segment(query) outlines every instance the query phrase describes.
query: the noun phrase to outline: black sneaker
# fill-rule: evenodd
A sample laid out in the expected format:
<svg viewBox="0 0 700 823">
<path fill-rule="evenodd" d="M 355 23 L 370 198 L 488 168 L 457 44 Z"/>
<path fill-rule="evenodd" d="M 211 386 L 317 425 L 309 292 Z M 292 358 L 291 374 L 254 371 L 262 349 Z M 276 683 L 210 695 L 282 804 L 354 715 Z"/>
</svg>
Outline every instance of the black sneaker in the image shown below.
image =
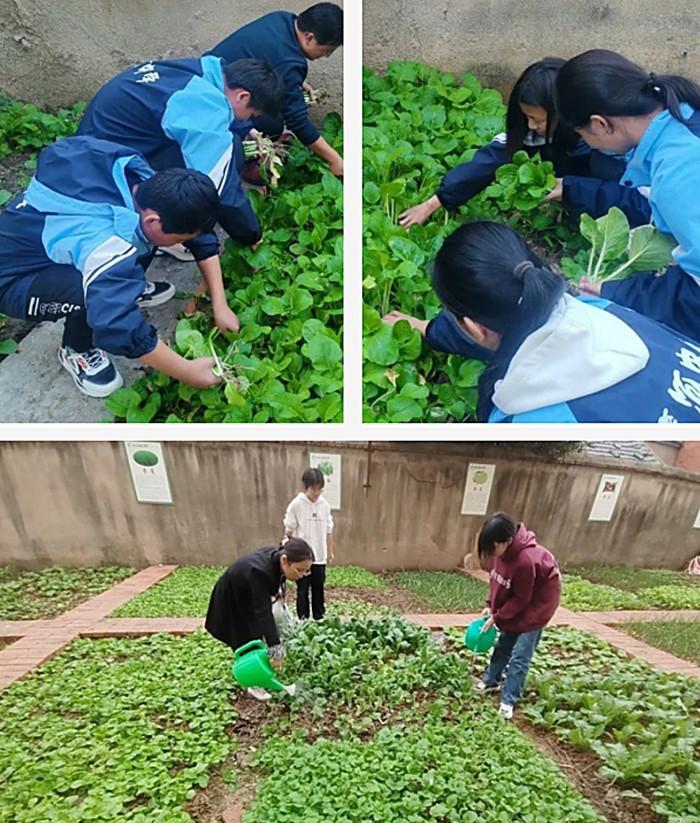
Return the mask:
<svg viewBox="0 0 700 823">
<path fill-rule="evenodd" d="M 137 300 L 138 305 L 143 308 L 147 308 L 157 306 L 163 304 L 172 298 L 175 293 L 175 286 L 167 281 L 149 281 L 143 293 Z"/>
<path fill-rule="evenodd" d="M 92 397 L 99 398 L 107 397 L 123 385 L 123 378 L 112 362 L 107 353 L 102 350 L 94 348 L 82 353 L 63 345 L 59 350 L 59 362 L 71 375 L 77 387 L 82 393 Z"/>
</svg>

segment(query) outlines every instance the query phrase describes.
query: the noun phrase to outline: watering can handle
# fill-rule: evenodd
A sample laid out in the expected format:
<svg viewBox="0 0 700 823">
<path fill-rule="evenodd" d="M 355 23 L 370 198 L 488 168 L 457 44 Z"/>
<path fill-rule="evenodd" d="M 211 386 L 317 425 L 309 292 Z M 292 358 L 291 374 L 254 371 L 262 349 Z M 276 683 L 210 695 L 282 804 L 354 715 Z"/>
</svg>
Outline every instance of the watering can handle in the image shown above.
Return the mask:
<svg viewBox="0 0 700 823">
<path fill-rule="evenodd" d="M 267 649 L 266 644 L 262 640 L 256 639 L 249 642 L 235 650 L 234 655 L 234 660 L 238 659 L 249 652 L 254 650 Z"/>
</svg>

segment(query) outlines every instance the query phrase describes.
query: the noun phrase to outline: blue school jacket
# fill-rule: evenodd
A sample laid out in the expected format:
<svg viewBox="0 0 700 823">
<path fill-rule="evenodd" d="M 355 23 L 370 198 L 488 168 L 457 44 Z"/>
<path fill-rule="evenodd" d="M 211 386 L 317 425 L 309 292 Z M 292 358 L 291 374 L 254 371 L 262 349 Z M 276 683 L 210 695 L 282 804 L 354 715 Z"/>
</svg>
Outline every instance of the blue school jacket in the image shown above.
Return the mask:
<svg viewBox="0 0 700 823">
<path fill-rule="evenodd" d="M 99 90 L 86 109 L 78 133 L 123 144 L 144 157 L 153 168 L 159 170 L 171 167 L 189 168 L 204 172 L 214 181 L 221 198 L 219 223 L 232 238 L 245 245 L 251 245 L 261 238 L 260 224 L 242 187 L 238 171 L 243 161 L 241 140 L 231 131 L 236 118 L 224 91 L 223 63 L 217 57 L 204 57 L 150 62 L 129 68 L 112 79 Z"/>
<path fill-rule="evenodd" d="M 235 31 L 217 45 L 208 53 L 223 58 L 225 63 L 244 58 L 264 59 L 278 74 L 284 84 L 285 96 L 282 111 L 286 127 L 305 145 L 313 144 L 320 136 L 320 132 L 309 118 L 308 109 L 303 96 L 302 84 L 306 80 L 308 69 L 307 59 L 298 43 L 295 30 L 296 15 L 288 12 L 278 11 L 267 14 Z"/>
<path fill-rule="evenodd" d="M 502 380 L 496 383 L 489 422 L 501 423 L 650 422 L 700 422 L 700 343 L 682 336 L 644 316 L 603 299 L 565 295 L 548 322 L 525 340 L 512 359 Z M 461 328 L 451 314 L 442 311 L 427 327 L 426 339 L 431 348 L 487 361 L 494 353 L 475 344 Z"/>
<path fill-rule="evenodd" d="M 133 185 L 152 176 L 154 172 L 144 159 L 124 146 L 84 136 L 61 140 L 43 150 L 39 156 L 36 173 L 25 192 L 14 199 L 0 216 L 0 287 L 4 310 L 12 316 L 23 318 L 33 277 L 45 267 L 55 264 L 65 265 L 67 277 L 76 269 L 82 273 L 88 324 L 94 331 L 94 345 L 116 355 L 137 358 L 152 351 L 158 342 L 155 328 L 146 322 L 136 301 L 146 286 L 145 271 L 140 261 L 154 250 L 142 233 L 131 192 Z M 217 238 L 210 233 L 187 243 L 197 259 L 204 259 L 218 253 Z"/>
<path fill-rule="evenodd" d="M 555 135 L 550 144 L 531 131 L 526 137 L 522 149 L 531 156 L 539 152 L 543 159 L 553 162 L 556 175 L 563 178 L 565 204 L 572 210 L 581 213 L 595 207 L 596 185 L 604 179 L 619 189 L 617 182 L 625 170 L 624 158 L 592 150 L 582 141 L 567 141 Z M 442 180 L 436 196 L 447 210 L 454 210 L 478 194 L 495 179 L 495 173 L 499 167 L 509 162 L 506 147 L 506 133 L 498 134 L 487 146 L 478 150 L 470 161 L 450 170 Z M 637 196 L 646 203 L 646 199 L 636 192 L 622 191 L 630 197 Z M 572 187 L 577 197 L 567 199 L 567 187 Z"/>
</svg>

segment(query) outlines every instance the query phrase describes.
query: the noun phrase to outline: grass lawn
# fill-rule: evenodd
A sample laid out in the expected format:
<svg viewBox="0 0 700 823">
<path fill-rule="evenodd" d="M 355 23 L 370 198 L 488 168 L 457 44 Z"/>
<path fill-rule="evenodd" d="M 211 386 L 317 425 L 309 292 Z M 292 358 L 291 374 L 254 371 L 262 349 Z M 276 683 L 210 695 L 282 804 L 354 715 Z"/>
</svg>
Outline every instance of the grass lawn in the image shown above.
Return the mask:
<svg viewBox="0 0 700 823">
<path fill-rule="evenodd" d="M 639 622 L 620 624 L 618 628 L 653 646 L 700 665 L 700 621 L 689 622 L 689 621 L 672 620 L 666 621 Z"/>
<path fill-rule="evenodd" d="M 106 590 L 134 573 L 133 569 L 126 567 L 76 568 L 53 567 L 38 571 L 31 572 L 0 566 L 0 620 L 11 620 L 51 618 L 78 605 L 88 599 Z"/>
<path fill-rule="evenodd" d="M 436 613 L 471 612 L 480 610 L 484 607 L 488 588 L 486 584 L 476 579 L 457 572 L 423 571 L 388 572 L 384 577 L 390 584 L 408 589 L 425 601 L 427 608 Z"/>
<path fill-rule="evenodd" d="M 684 572 L 673 571 L 662 569 L 640 569 L 617 565 L 591 564 L 567 568 L 566 571 L 587 579 L 593 582 L 610 586 L 629 592 L 638 592 L 644 589 L 674 584 L 689 586 L 700 586 L 700 576 L 691 575 Z"/>
</svg>

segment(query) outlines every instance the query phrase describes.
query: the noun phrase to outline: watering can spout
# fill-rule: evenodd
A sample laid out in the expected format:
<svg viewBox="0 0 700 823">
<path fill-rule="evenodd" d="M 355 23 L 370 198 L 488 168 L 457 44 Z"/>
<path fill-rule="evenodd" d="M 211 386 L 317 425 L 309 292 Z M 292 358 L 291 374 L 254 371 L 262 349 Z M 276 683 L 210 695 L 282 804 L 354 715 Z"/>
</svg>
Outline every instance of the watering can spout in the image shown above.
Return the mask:
<svg viewBox="0 0 700 823">
<path fill-rule="evenodd" d="M 245 688 L 257 687 L 276 692 L 286 691 L 290 694 L 294 694 L 288 690 L 294 687 L 287 687 L 277 679 L 275 671 L 270 663 L 266 645 L 260 640 L 253 640 L 237 649 L 234 653 L 234 661 L 232 669 L 234 679 L 241 686 Z"/>
</svg>

